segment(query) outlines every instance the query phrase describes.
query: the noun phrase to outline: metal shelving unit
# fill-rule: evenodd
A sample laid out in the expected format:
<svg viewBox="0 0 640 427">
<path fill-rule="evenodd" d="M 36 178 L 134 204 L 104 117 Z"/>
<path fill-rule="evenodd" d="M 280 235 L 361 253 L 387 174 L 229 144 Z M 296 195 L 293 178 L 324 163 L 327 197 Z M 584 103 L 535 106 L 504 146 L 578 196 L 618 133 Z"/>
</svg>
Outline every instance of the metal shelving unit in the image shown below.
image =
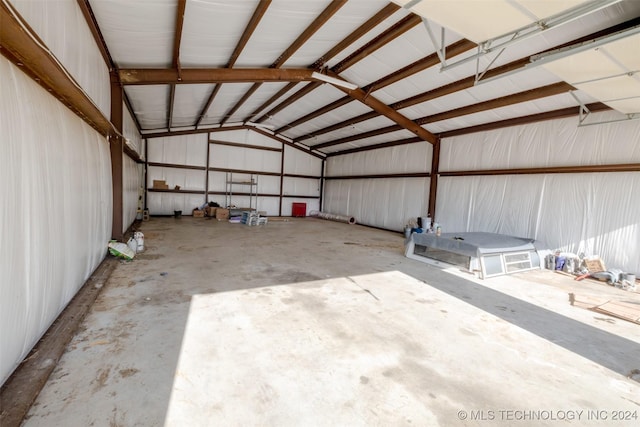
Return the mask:
<svg viewBox="0 0 640 427">
<path fill-rule="evenodd" d="M 226 180 L 225 203 L 230 212 L 230 216 L 236 216 L 241 214 L 246 211 L 252 212 L 257 211 L 257 196 L 258 176 L 254 174 L 250 174 L 250 179 L 247 181 L 235 180 L 232 172 L 226 172 Z M 249 207 L 240 207 L 234 206 L 233 202 L 234 196 L 249 196 Z"/>
</svg>

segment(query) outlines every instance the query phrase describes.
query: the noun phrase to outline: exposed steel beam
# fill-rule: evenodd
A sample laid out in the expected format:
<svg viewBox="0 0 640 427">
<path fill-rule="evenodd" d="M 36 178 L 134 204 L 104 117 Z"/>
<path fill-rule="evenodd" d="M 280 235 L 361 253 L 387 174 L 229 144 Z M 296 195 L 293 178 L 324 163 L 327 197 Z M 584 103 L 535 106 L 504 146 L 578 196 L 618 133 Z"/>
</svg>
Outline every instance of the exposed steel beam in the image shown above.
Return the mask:
<svg viewBox="0 0 640 427">
<path fill-rule="evenodd" d="M 376 26 L 396 12 L 401 7 L 398 5 L 390 2 L 364 23 L 315 61 L 309 68 L 316 69 L 320 69 L 324 67 L 325 63 L 334 57 L 356 41 Z"/>
<path fill-rule="evenodd" d="M 221 84 L 216 84 L 212 90 L 204 106 L 201 110 L 195 123 L 194 124 L 194 125 L 197 129 L 204 118 L 206 114 L 214 100 L 221 87 Z"/>
<path fill-rule="evenodd" d="M 184 20 L 184 16 L 186 7 L 186 0 L 178 0 L 176 16 L 176 20 L 174 34 L 174 40 L 172 60 L 173 66 L 177 71 L 178 75 L 178 79 L 180 79 L 181 70 L 180 59 L 180 51 L 182 32 Z"/>
<path fill-rule="evenodd" d="M 428 197 L 428 207 L 427 216 L 435 220 L 436 205 L 437 199 L 437 189 L 439 173 L 440 154 L 441 144 L 441 139 L 439 138 L 433 146 L 432 157 L 432 161 L 430 179 L 430 187 Z"/>
<path fill-rule="evenodd" d="M 410 144 L 419 142 L 424 143 L 423 139 L 416 137 L 411 137 L 411 138 L 376 144 L 368 146 L 358 147 L 350 149 L 327 153 L 327 157 L 331 157 L 341 155 L 351 154 L 359 152 L 369 151 L 379 149 L 387 148 L 395 146 Z"/>
<path fill-rule="evenodd" d="M 259 2 L 249 22 L 245 28 L 242 35 L 239 40 L 225 67 L 226 68 L 233 68 L 238 58 L 266 12 L 271 3 L 271 0 L 264 0 Z M 198 116 L 197 120 L 194 125 L 197 128 L 205 116 L 218 93 L 222 85 L 217 84 L 213 89 Z"/>
<path fill-rule="evenodd" d="M 346 3 L 346 0 L 333 0 L 296 39 L 270 66 L 271 69 L 278 69 L 310 38 Z M 224 124 L 226 120 L 230 118 L 249 98 L 254 93 L 260 88 L 262 82 L 256 82 L 240 99 L 234 106 L 225 113 L 224 118 L 221 124 Z"/>
<path fill-rule="evenodd" d="M 627 164 L 584 165 L 576 166 L 563 166 L 549 167 L 527 168 L 501 169 L 475 170 L 454 171 L 440 172 L 440 175 L 449 177 L 466 176 L 499 175 L 545 174 L 574 173 L 619 172 L 640 172 L 640 163 L 629 163 Z"/>
<path fill-rule="evenodd" d="M 168 102 L 167 121 L 167 129 L 170 130 L 172 126 L 172 119 L 174 107 L 175 93 L 176 86 L 175 84 L 171 84 L 170 86 Z"/>
<path fill-rule="evenodd" d="M 77 3 L 91 32 L 105 63 L 109 68 L 110 72 L 116 69 L 115 64 L 109 52 L 102 34 L 97 23 L 96 19 L 88 0 L 77 0 Z"/>
<path fill-rule="evenodd" d="M 442 138 L 446 138 L 479 132 L 484 132 L 497 129 L 549 120 L 571 117 L 577 117 L 579 114 L 578 106 L 555 110 L 537 114 L 514 118 L 463 128 L 445 132 L 438 135 Z M 600 103 L 594 103 L 585 105 L 591 112 L 606 111 L 611 109 L 607 105 Z"/>
<path fill-rule="evenodd" d="M 119 133 L 108 119 L 85 93 L 82 89 L 74 80 L 70 79 L 65 69 L 47 49 L 43 48 L 44 44 L 19 14 L 9 3 L 1 2 L 0 7 L 0 53 L 17 66 L 30 77 L 101 134 L 105 136 L 115 136 Z"/>
<path fill-rule="evenodd" d="M 371 93 L 440 63 L 438 55 L 433 53 L 385 76 L 363 87 L 364 91 Z M 310 113 L 280 128 L 279 130 L 295 127 L 303 123 L 318 117 L 340 106 L 345 105 L 354 100 L 348 96 L 333 102 Z M 475 43 L 463 39 L 452 44 L 446 48 L 446 58 L 451 58 L 472 49 L 476 47 Z M 325 133 L 322 129 L 311 135 L 306 135 L 295 140 L 300 141 Z"/>
<path fill-rule="evenodd" d="M 299 99 L 322 85 L 322 83 L 316 82 L 312 82 L 307 84 L 301 89 L 296 92 L 290 96 L 283 102 L 279 104 L 267 112 L 255 121 L 258 123 L 262 122 L 281 111 L 288 106 Z"/>
<path fill-rule="evenodd" d="M 271 0 L 260 0 L 249 22 L 245 28 L 242 35 L 237 44 L 225 68 L 232 68 L 248 42 L 271 3 Z"/>
<path fill-rule="evenodd" d="M 299 83 L 297 82 L 291 82 L 285 86 L 261 105 L 252 112 L 249 116 L 244 119 L 244 122 L 252 121 L 255 116 L 270 105 L 292 89 Z"/>
<path fill-rule="evenodd" d="M 389 106 L 397 110 L 428 101 L 435 98 L 473 87 L 475 83 L 475 76 L 471 76 L 432 90 L 404 99 Z M 440 61 L 435 53 L 416 62 L 369 85 L 362 88 L 366 91 L 374 91 L 436 64 Z M 638 24 L 640 18 L 635 18 L 626 22 L 559 45 L 546 51 L 562 48 L 630 28 Z M 300 137 L 294 140 L 298 142 L 333 131 L 374 117 L 367 113 Z M 486 79 L 517 70 L 530 63 L 529 57 L 524 57 L 488 71 L 483 77 Z M 336 105 L 323 107 L 301 118 L 282 127 L 278 131 L 294 127 L 334 109 Z M 447 59 L 475 47 L 473 42 L 464 39 L 446 48 Z M 350 99 L 346 97 L 333 103 L 343 105 Z"/>
<path fill-rule="evenodd" d="M 227 83 L 268 82 L 286 82 L 313 81 L 311 75 L 313 71 L 308 69 L 245 68 L 241 69 L 217 68 L 183 68 L 180 81 L 177 71 L 173 69 L 119 69 L 119 76 L 123 85 L 148 85 L 173 84 Z"/>
<path fill-rule="evenodd" d="M 415 135 L 433 144 L 438 138 L 415 122 L 409 119 L 363 90 L 359 88 L 352 90 L 340 87 L 336 87 L 346 93 L 351 97 L 366 105 L 382 115 L 396 123 L 401 127 L 415 134 Z"/>
<path fill-rule="evenodd" d="M 516 104 L 569 92 L 575 88 L 564 81 L 557 83 L 513 94 L 474 104 L 443 112 L 436 114 L 423 117 L 415 120 L 418 124 L 422 125 L 484 111 Z"/>
<path fill-rule="evenodd" d="M 230 110 L 229 109 L 222 119 L 220 123 L 221 126 L 225 124 L 235 113 L 244 103 L 244 102 L 258 90 L 263 83 L 254 83 L 251 87 Z"/>
<path fill-rule="evenodd" d="M 497 108 L 542 98 L 566 92 L 573 89 L 572 85 L 562 82 L 498 98 L 488 101 L 478 103 L 452 110 L 420 118 L 413 121 L 408 120 L 415 126 L 420 127 L 422 125 L 478 112 L 490 109 Z M 340 144 L 370 137 L 376 135 L 392 132 L 402 128 L 394 125 L 387 127 L 358 134 L 336 140 L 323 143 L 319 145 L 314 145 L 314 148 L 320 149 L 326 147 Z M 386 108 L 399 114 L 389 106 L 384 105 Z M 370 96 L 365 99 L 370 102 L 373 98 Z M 429 142 L 435 142 L 435 136 L 433 136 L 434 140 Z M 350 91 L 352 94 L 357 91 Z M 390 118 L 387 114 L 382 114 Z"/>
<path fill-rule="evenodd" d="M 332 67 L 332 71 L 338 74 L 344 71 L 356 63 L 397 38 L 422 22 L 422 18 L 412 13 L 401 20 L 366 44 Z"/>
<path fill-rule="evenodd" d="M 315 70 L 321 70 L 324 64 L 342 51 L 390 16 L 398 10 L 400 6 L 390 3 L 373 16 L 337 44 L 330 50 L 308 67 Z M 371 52 L 380 48 L 395 38 L 390 35 L 395 32 L 399 37 L 398 30 L 399 23 L 397 24 L 384 32 L 375 39 L 367 43 L 354 53 L 349 66 L 362 59 L 362 56 L 355 53 L 363 51 Z M 301 97 L 293 94 L 273 109 L 280 111 L 297 101 Z M 307 84 L 308 87 L 300 90 L 306 90 L 305 95 L 320 86 L 318 85 Z M 266 116 L 276 114 L 273 112 L 268 112 L 265 116 L 258 118 L 258 122 L 265 120 Z M 277 130 L 280 131 L 290 127 L 286 125 Z"/>
<path fill-rule="evenodd" d="M 311 145 L 312 149 L 321 150 L 328 147 L 342 144 L 362 139 L 373 137 L 403 129 L 403 127 L 399 125 L 393 125 L 377 129 L 362 133 L 348 136 L 339 139 L 318 144 L 314 145 Z"/>
<path fill-rule="evenodd" d="M 286 129 L 295 127 L 303 123 L 311 120 L 336 109 L 349 103 L 353 101 L 352 97 L 345 96 L 339 99 L 316 110 L 278 129 L 278 131 L 282 131 Z M 306 139 L 304 136 L 296 139 L 296 141 Z"/>
<path fill-rule="evenodd" d="M 118 68 L 113 60 L 107 46 L 92 9 L 87 0 L 77 0 L 77 3 L 82 13 L 96 43 L 105 63 L 109 70 L 112 78 L 114 73 Z M 123 91 L 123 99 L 128 110 L 134 122 L 139 133 L 141 133 L 141 126 L 137 116 L 134 112 L 131 102 L 126 93 Z M 124 150 L 126 154 L 137 162 L 141 161 L 140 160 L 139 154 L 125 145 Z M 116 78 L 119 78 L 116 73 Z"/>
<path fill-rule="evenodd" d="M 278 58 L 269 68 L 279 68 L 314 34 L 341 8 L 346 4 L 347 0 L 332 0 L 331 2 L 323 11 Z"/>
<path fill-rule="evenodd" d="M 295 139 L 296 142 L 300 142 L 306 140 L 337 130 L 371 119 L 379 116 L 380 114 L 375 111 L 371 111 L 360 115 L 337 123 L 307 134 Z M 349 97 L 348 102 L 353 100 Z"/>
</svg>

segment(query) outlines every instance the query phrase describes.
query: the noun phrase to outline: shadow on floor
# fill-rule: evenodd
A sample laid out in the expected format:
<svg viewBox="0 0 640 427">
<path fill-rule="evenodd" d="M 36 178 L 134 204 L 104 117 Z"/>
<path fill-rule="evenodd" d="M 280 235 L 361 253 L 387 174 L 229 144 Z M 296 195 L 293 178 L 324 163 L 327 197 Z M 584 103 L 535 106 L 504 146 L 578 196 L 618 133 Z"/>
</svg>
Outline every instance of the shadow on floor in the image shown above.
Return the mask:
<svg viewBox="0 0 640 427">
<path fill-rule="evenodd" d="M 433 277 L 424 282 L 430 286 L 457 298 L 506 321 L 607 368 L 628 377 L 633 369 L 640 369 L 640 344 L 620 336 L 599 329 L 530 303 L 436 269 L 430 269 L 430 273 Z"/>
</svg>

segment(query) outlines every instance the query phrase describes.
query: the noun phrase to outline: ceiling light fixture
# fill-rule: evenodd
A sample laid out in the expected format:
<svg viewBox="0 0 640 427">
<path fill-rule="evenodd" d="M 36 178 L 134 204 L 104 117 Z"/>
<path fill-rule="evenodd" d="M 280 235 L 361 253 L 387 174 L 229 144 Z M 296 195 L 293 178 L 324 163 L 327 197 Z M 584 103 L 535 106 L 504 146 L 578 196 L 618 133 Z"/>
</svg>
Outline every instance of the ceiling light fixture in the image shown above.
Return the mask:
<svg viewBox="0 0 640 427">
<path fill-rule="evenodd" d="M 246 122 L 245 125 L 246 125 L 258 128 L 270 130 L 274 130 L 275 129 L 275 125 L 270 124 L 266 124 L 251 122 Z"/>
<path fill-rule="evenodd" d="M 359 87 L 357 85 L 347 81 L 332 77 L 317 72 L 313 72 L 311 76 L 313 78 L 333 85 L 351 90 L 355 90 Z"/>
</svg>

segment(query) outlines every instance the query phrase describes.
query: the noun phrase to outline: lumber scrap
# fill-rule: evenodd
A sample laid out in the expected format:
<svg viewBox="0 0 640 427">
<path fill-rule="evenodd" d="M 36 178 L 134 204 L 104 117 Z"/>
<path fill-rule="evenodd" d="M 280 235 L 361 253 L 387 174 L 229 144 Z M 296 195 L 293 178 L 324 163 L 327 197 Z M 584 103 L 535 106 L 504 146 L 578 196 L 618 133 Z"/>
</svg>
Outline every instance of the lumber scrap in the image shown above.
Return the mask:
<svg viewBox="0 0 640 427">
<path fill-rule="evenodd" d="M 571 305 L 579 307 L 625 320 L 633 323 L 640 324 L 640 302 L 627 302 L 612 300 L 605 297 L 599 297 L 583 295 L 577 295 L 573 293 L 569 293 L 569 298 Z"/>
</svg>

